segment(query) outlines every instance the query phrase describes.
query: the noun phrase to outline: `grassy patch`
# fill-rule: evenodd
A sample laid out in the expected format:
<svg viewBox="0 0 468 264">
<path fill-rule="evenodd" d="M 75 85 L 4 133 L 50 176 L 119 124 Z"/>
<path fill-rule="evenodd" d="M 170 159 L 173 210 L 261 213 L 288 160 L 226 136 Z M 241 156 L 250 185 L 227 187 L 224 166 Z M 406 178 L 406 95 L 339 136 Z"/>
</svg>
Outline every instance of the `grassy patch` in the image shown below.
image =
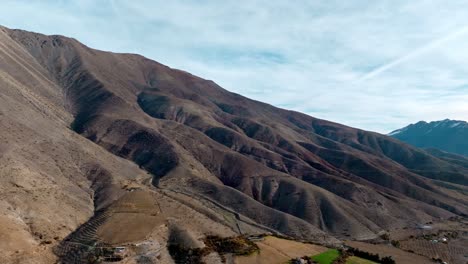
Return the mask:
<svg viewBox="0 0 468 264">
<path fill-rule="evenodd" d="M 377 264 L 377 263 L 372 261 L 360 258 L 355 256 L 352 256 L 348 258 L 347 257 L 346 264 Z"/>
<path fill-rule="evenodd" d="M 332 250 L 329 250 L 320 254 L 313 256 L 312 255 L 312 260 L 313 260 L 321 264 L 332 264 L 334 260 L 336 260 L 340 255 L 339 251 L 335 249 L 330 249 Z"/>
</svg>

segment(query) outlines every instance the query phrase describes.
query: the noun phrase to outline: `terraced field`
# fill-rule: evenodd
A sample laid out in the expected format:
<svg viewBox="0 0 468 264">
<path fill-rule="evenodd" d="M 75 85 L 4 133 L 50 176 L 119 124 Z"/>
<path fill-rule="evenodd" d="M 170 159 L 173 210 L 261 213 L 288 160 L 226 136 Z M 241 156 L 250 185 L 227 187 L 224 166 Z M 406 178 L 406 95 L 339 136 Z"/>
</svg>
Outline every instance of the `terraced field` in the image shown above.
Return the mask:
<svg viewBox="0 0 468 264">
<path fill-rule="evenodd" d="M 158 207 L 150 193 L 142 191 L 134 191 L 126 194 L 112 205 L 105 209 L 97 212 L 91 219 L 80 227 L 56 247 L 55 252 L 60 258 L 62 263 L 66 264 L 81 263 L 88 263 L 94 256 L 98 248 L 116 246 L 130 242 L 143 240 L 146 236 L 150 234 L 154 225 L 146 225 L 143 223 L 157 223 L 157 218 L 160 212 Z"/>
<path fill-rule="evenodd" d="M 144 240 L 152 231 L 154 227 L 164 222 L 160 209 L 155 199 L 150 192 L 136 190 L 125 195 L 109 208 L 110 216 L 104 224 L 97 230 L 97 234 L 104 243 L 116 246 L 128 243 Z"/>
<path fill-rule="evenodd" d="M 107 246 L 104 244 L 99 242 L 97 235 L 97 231 L 100 226 L 109 218 L 111 214 L 107 211 L 103 211 L 95 214 L 95 216 L 88 221 L 79 228 L 63 241 L 54 249 L 55 253 L 60 259 L 62 263 L 66 264 L 83 263 L 87 263 L 89 259 L 92 255 L 96 246 Z"/>
<path fill-rule="evenodd" d="M 407 251 L 414 252 L 420 255 L 428 256 L 432 258 L 440 259 L 449 263 L 466 263 L 468 259 L 463 256 L 468 253 L 468 243 L 461 241 L 450 241 L 446 244 L 441 242 L 437 243 L 431 242 L 430 240 L 420 239 L 413 239 L 411 240 L 401 241 L 399 246 L 403 249 Z"/>
</svg>

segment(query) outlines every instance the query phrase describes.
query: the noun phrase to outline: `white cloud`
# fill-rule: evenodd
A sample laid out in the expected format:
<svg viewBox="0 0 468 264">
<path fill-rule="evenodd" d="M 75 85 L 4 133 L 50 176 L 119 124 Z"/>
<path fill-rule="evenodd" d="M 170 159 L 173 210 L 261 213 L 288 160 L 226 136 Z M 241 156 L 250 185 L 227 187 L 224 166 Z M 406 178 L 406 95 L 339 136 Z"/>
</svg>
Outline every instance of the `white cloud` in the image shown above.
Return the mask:
<svg viewBox="0 0 468 264">
<path fill-rule="evenodd" d="M 468 12 L 465 1 L 402 0 L 374 1 L 295 1 L 291 2 L 269 1 L 216 1 L 212 0 L 194 1 L 136 1 L 110 0 L 106 1 L 75 1 L 73 5 L 68 1 L 4 1 L 0 14 L 0 24 L 10 27 L 31 30 L 50 34 L 57 33 L 74 37 L 92 47 L 105 50 L 139 53 L 173 67 L 180 68 L 216 82 L 225 88 L 252 98 L 319 117 L 366 129 L 387 132 L 419 120 L 456 119 L 468 119 L 468 85 L 466 77 L 468 70 L 466 47 L 467 36 L 466 31 Z"/>
<path fill-rule="evenodd" d="M 392 61 L 369 72 L 360 78 L 360 82 L 374 77 L 381 73 L 386 71 L 410 60 L 414 58 L 432 50 L 439 47 L 447 42 L 451 41 L 468 33 L 468 25 L 461 28 L 429 43 L 407 54 Z"/>
</svg>

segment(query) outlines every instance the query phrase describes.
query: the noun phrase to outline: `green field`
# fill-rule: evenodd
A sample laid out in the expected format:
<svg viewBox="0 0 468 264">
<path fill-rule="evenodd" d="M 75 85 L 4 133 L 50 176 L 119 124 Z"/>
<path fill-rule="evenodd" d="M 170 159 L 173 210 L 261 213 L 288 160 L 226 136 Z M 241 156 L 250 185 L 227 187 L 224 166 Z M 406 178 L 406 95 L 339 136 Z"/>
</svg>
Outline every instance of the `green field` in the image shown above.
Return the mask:
<svg viewBox="0 0 468 264">
<path fill-rule="evenodd" d="M 346 264 L 377 264 L 377 263 L 372 261 L 360 258 L 355 256 L 352 256 L 348 258 L 347 257 Z"/>
<path fill-rule="evenodd" d="M 313 256 L 312 255 L 312 260 L 313 260 L 321 264 L 330 264 L 336 259 L 340 256 L 340 255 L 339 251 L 335 249 L 331 249 L 323 253 Z"/>
</svg>

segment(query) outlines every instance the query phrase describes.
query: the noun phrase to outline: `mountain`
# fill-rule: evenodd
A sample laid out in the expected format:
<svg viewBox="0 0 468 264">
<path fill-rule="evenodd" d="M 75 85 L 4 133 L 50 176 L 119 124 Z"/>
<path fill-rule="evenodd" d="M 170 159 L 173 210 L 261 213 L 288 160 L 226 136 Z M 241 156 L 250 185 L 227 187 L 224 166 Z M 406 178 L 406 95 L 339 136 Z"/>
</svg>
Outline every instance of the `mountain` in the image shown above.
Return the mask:
<svg viewBox="0 0 468 264">
<path fill-rule="evenodd" d="M 394 131 L 389 134 L 391 136 L 412 145 L 423 148 L 434 148 L 448 152 L 461 155 L 468 156 L 468 122 L 464 121 L 452 120 L 446 119 L 441 121 L 433 121 L 428 123 L 424 121 L 419 122 Z"/>
<path fill-rule="evenodd" d="M 386 230 L 416 226 L 426 222 L 468 215 L 468 161 L 438 157 L 388 136 L 349 127 L 255 101 L 225 90 L 213 82 L 163 65 L 139 55 L 104 52 L 90 48 L 71 38 L 0 28 L 0 176 L 0 245 L 5 263 L 51 263 L 58 259 L 65 263 L 79 263 L 91 257 L 90 248 L 127 244 L 140 245 L 138 257 L 152 258 L 157 251 L 159 258 L 170 263 L 173 256 L 166 245 L 187 248 L 203 248 L 203 239 L 209 236 L 221 237 L 270 233 L 326 245 L 335 245 L 345 238 L 362 239 L 375 238 Z"/>
</svg>

